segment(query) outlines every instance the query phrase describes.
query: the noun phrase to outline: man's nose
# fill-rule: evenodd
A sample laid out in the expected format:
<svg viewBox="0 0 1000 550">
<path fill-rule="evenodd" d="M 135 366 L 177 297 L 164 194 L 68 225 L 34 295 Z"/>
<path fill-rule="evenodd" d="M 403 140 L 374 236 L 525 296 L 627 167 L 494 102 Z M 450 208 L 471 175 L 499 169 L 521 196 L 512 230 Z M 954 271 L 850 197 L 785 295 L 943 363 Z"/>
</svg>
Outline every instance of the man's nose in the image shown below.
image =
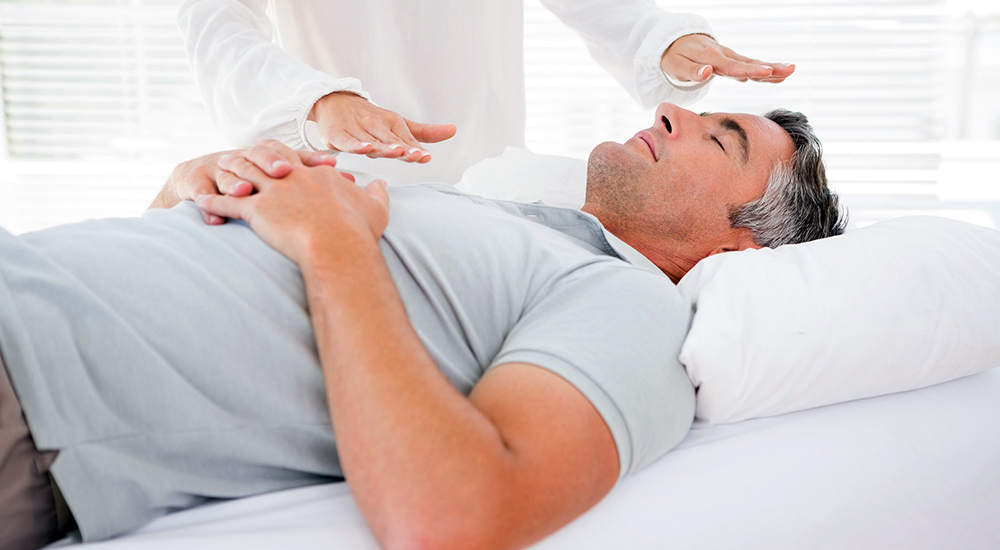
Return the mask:
<svg viewBox="0 0 1000 550">
<path fill-rule="evenodd" d="M 655 112 L 654 126 L 653 127 L 656 132 L 667 139 L 676 139 L 682 135 L 683 128 L 690 124 L 691 116 L 698 117 L 694 113 L 669 102 L 664 102 L 659 105 Z"/>
</svg>

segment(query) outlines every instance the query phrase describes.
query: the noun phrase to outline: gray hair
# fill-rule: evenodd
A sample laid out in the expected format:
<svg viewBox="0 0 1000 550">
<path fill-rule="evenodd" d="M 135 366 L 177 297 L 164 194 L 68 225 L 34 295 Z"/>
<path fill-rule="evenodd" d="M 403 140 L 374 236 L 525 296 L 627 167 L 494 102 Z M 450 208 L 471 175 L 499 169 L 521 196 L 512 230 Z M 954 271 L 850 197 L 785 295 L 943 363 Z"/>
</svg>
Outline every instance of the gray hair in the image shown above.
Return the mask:
<svg viewBox="0 0 1000 550">
<path fill-rule="evenodd" d="M 760 198 L 732 209 L 729 216 L 731 227 L 745 227 L 751 230 L 756 245 L 773 248 L 781 245 L 799 243 L 841 234 L 847 225 L 847 212 L 841 210 L 838 196 L 828 189 L 821 145 L 805 115 L 778 108 L 763 115 L 780 126 L 791 136 L 796 150 L 790 160 L 780 163 L 771 173 L 764 195 Z"/>
</svg>

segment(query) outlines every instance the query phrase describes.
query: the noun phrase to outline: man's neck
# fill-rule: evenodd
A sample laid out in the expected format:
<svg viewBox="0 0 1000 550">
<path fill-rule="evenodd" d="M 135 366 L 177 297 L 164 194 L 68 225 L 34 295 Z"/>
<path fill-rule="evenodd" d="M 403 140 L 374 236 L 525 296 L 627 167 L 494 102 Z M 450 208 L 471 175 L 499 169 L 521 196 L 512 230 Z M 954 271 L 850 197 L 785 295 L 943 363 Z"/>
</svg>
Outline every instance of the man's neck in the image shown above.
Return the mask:
<svg viewBox="0 0 1000 550">
<path fill-rule="evenodd" d="M 607 230 L 647 258 L 676 284 L 697 262 L 672 253 L 669 251 L 680 249 L 668 239 L 661 237 L 652 238 L 641 231 L 636 231 L 626 225 L 602 218 L 598 209 L 589 204 L 585 204 L 580 210 L 595 216 Z"/>
<path fill-rule="evenodd" d="M 669 278 L 676 284 L 697 263 L 671 254 L 667 251 L 657 247 L 644 246 L 642 242 L 630 241 L 624 237 L 618 236 L 625 242 L 641 253 L 653 263 Z"/>
</svg>

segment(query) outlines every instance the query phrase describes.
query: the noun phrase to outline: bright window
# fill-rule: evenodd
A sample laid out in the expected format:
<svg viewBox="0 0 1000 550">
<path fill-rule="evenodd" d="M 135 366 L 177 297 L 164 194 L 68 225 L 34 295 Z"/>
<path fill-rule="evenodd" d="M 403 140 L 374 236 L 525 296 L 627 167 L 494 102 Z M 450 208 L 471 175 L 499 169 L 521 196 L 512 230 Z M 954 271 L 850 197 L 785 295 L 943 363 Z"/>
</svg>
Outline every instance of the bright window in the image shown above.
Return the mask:
<svg viewBox="0 0 1000 550">
<path fill-rule="evenodd" d="M 903 214 L 937 214 L 1000 228 L 1000 58 L 1000 4 L 993 0 L 970 1 L 920 0 L 772 0 L 765 2 L 730 0 L 657 1 L 664 10 L 696 12 L 710 19 L 718 41 L 745 55 L 769 61 L 795 63 L 798 71 L 781 86 L 716 79 L 707 98 L 690 108 L 699 111 L 741 111 L 759 113 L 781 106 L 808 114 L 824 143 L 831 182 L 845 198 L 857 226 Z M 652 124 L 651 115 L 635 106 L 624 91 L 590 61 L 578 38 L 533 0 L 526 1 L 526 57 L 528 96 L 527 146 L 536 151 L 584 158 L 595 144 L 610 139 L 620 142 Z"/>
<path fill-rule="evenodd" d="M 795 62 L 799 70 L 781 86 L 715 80 L 709 97 L 693 110 L 762 112 L 780 106 L 809 114 L 825 144 L 831 178 L 860 225 L 900 214 L 933 213 L 1000 227 L 1000 56 L 1000 5 L 994 0 L 806 0 L 661 2 L 664 10 L 697 12 L 711 19 L 718 40 L 740 52 L 766 60 Z M 227 146 L 206 118 L 187 68 L 174 17 L 178 0 L 0 0 L 0 92 L 3 106 L 0 124 L 0 225 L 17 233 L 89 217 L 135 215 L 143 211 L 176 162 Z M 651 113 L 640 110 L 608 75 L 591 61 L 581 41 L 534 0 L 524 0 L 529 147 L 539 152 L 584 158 L 594 145 L 607 139 L 623 140 L 651 124 Z"/>
</svg>

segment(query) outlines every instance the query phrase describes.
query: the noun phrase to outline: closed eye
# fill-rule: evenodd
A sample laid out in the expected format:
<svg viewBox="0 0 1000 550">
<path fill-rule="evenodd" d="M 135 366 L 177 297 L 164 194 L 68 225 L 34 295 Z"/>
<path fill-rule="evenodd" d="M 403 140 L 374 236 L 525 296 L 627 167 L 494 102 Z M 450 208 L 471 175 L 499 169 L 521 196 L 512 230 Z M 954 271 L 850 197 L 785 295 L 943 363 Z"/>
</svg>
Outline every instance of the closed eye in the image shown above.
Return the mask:
<svg viewBox="0 0 1000 550">
<path fill-rule="evenodd" d="M 725 148 L 722 144 L 720 140 L 719 140 L 714 136 L 712 136 L 712 140 L 716 142 L 723 151 L 725 152 Z"/>
</svg>

